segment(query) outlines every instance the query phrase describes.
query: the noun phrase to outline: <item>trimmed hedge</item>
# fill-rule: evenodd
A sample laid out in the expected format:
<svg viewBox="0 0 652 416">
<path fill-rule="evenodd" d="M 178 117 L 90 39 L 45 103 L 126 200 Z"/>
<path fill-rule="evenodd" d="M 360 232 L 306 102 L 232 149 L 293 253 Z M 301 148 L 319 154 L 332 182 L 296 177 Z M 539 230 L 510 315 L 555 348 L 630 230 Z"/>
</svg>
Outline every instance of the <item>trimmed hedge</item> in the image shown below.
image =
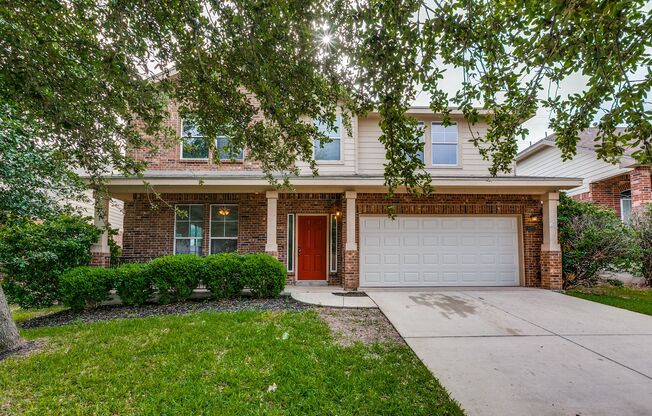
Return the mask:
<svg viewBox="0 0 652 416">
<path fill-rule="evenodd" d="M 241 271 L 241 277 L 246 286 L 250 289 L 255 296 L 260 297 L 278 297 L 285 287 L 287 272 L 285 265 L 273 257 L 267 254 L 259 253 L 261 254 L 251 254 L 244 256 Z"/>
<path fill-rule="evenodd" d="M 187 300 L 197 287 L 200 281 L 201 274 L 204 258 L 196 255 L 188 254 L 182 255 L 172 255 L 157 258 L 148 263 L 147 271 L 155 289 L 158 291 L 158 302 L 164 304 L 173 302 Z"/>
<path fill-rule="evenodd" d="M 131 306 L 140 306 L 144 304 L 151 298 L 154 293 L 154 289 L 148 264 L 140 263 L 133 263 L 129 264 L 125 264 L 114 269 L 115 271 L 115 288 L 123 304 Z"/>
<path fill-rule="evenodd" d="M 215 299 L 223 299 L 237 297 L 242 291 L 245 285 L 244 280 L 240 277 L 244 257 L 236 253 L 223 253 L 208 256 L 204 258 L 201 275 L 202 280 Z"/>
<path fill-rule="evenodd" d="M 123 304 L 131 306 L 140 306 L 148 302 L 157 292 L 159 304 L 187 300 L 202 279 L 214 299 L 225 299 L 238 297 L 246 286 L 255 297 L 278 297 L 285 286 L 287 272 L 285 266 L 272 256 L 265 254 L 254 254 L 240 255 L 236 253 L 224 253 L 203 257 L 192 255 L 176 255 L 160 257 L 148 263 L 139 263 L 125 264 L 116 268 L 104 268 L 84 266 L 70 270 L 61 277 L 59 282 L 61 297 L 64 304 L 75 310 L 96 307 L 109 297 L 111 289 L 115 289 Z"/>
<path fill-rule="evenodd" d="M 61 298 L 64 304 L 74 310 L 79 310 L 96 307 L 102 302 L 108 299 L 114 282 L 114 270 L 105 268 L 85 266 L 75 268 L 64 273 L 59 279 L 59 283 Z"/>
</svg>

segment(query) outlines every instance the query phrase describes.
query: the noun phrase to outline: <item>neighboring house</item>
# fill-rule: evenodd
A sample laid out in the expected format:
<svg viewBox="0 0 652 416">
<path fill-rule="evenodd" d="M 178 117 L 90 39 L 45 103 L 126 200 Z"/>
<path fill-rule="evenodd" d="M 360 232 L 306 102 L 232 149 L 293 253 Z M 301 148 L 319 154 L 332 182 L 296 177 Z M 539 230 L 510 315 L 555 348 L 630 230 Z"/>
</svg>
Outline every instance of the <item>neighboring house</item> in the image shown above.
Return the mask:
<svg viewBox="0 0 652 416">
<path fill-rule="evenodd" d="M 293 178 L 294 192 L 278 191 L 263 178 L 258 163 L 248 158 L 246 149 L 236 162 L 225 161 L 217 167 L 203 146 L 183 145 L 160 148 L 156 155 L 137 151 L 132 155 L 149 163 L 144 179 L 161 195 L 163 202 L 156 200 L 140 178 L 114 176 L 107 179 L 110 197 L 124 202 L 123 256 L 135 261 L 176 253 L 208 254 L 236 250 L 241 253 L 266 252 L 276 257 L 288 267 L 288 283 L 332 284 L 355 290 L 360 287 L 475 286 L 527 286 L 561 289 L 561 255 L 557 239 L 556 214 L 558 191 L 578 187 L 582 181 L 570 178 L 538 178 L 509 175 L 489 177 L 488 166 L 470 140 L 470 128 L 459 112 L 453 112 L 454 125 L 444 128 L 439 117 L 426 108 L 413 108 L 408 112 L 422 122 L 425 132 L 422 156 L 433 179 L 434 194 L 418 199 L 399 189 L 395 197 L 388 199 L 383 174 L 385 151 L 378 139 L 381 134 L 378 113 L 353 119 L 351 135 L 343 128 L 327 132 L 334 140 L 315 152 L 320 175 L 314 178 L 305 168 L 301 176 Z M 169 124 L 189 144 L 199 137 L 196 128 L 180 119 L 176 108 L 171 106 Z M 108 261 L 105 243 L 101 242 L 94 249 L 94 264 L 104 264 Z M 472 127 L 479 134 L 483 134 L 488 126 L 482 122 Z M 395 206 L 396 220 L 389 219 L 386 209 Z M 227 142 L 228 137 L 216 137 L 218 148 Z"/>
<path fill-rule="evenodd" d="M 614 209 L 624 221 L 628 220 L 632 212 L 645 205 L 652 202 L 651 166 L 641 166 L 631 157 L 632 151 L 626 152 L 619 164 L 614 165 L 597 159 L 595 149 L 598 128 L 589 128 L 580 133 L 576 156 L 572 160 L 562 161 L 561 152 L 555 144 L 555 135 L 548 136 L 519 153 L 516 159 L 516 175 L 549 177 L 554 176 L 569 176 L 582 178 L 583 182 L 581 186 L 568 190 L 567 194 L 579 200 L 592 201 L 606 207 Z"/>
</svg>

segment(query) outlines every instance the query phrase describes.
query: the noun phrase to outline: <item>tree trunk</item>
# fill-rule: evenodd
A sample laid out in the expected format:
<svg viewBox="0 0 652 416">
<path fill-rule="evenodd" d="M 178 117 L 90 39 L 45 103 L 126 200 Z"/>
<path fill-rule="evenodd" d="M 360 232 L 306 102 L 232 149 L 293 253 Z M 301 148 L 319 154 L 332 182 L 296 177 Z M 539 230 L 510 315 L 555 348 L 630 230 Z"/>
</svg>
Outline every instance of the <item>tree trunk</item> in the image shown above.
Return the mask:
<svg viewBox="0 0 652 416">
<path fill-rule="evenodd" d="M 2 287 L 0 285 L 0 353 L 5 351 L 12 350 L 20 346 L 22 342 L 20 338 L 15 324 L 12 318 Z"/>
</svg>

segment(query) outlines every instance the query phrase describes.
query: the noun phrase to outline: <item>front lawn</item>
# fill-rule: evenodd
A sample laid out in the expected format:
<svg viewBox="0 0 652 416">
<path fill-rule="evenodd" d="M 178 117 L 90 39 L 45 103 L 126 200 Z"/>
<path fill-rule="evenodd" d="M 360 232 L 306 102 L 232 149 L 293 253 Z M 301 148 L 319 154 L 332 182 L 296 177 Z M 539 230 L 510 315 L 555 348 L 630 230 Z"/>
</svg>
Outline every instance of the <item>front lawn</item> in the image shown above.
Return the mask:
<svg viewBox="0 0 652 416">
<path fill-rule="evenodd" d="M 390 342 L 341 346 L 314 310 L 302 312 L 274 312 L 194 313 L 189 315 L 126 319 L 23 330 L 22 335 L 27 339 L 43 338 L 47 340 L 42 350 L 23 357 L 13 357 L 0 362 L 0 414 L 78 414 L 107 415 L 118 414 L 159 415 L 205 414 L 226 415 L 268 414 L 273 415 L 435 415 L 462 414 L 461 410 L 408 347 L 401 343 Z"/>
<path fill-rule="evenodd" d="M 633 289 L 624 287 L 601 286 L 593 288 L 580 288 L 567 291 L 566 293 L 572 296 L 605 304 L 649 315 L 652 315 L 652 290 L 648 289 Z"/>
<path fill-rule="evenodd" d="M 53 306 L 48 308 L 30 309 L 23 309 L 16 305 L 10 305 L 10 311 L 12 315 L 15 322 L 17 323 L 21 322 L 37 317 L 61 311 L 65 309 L 63 306 Z"/>
</svg>

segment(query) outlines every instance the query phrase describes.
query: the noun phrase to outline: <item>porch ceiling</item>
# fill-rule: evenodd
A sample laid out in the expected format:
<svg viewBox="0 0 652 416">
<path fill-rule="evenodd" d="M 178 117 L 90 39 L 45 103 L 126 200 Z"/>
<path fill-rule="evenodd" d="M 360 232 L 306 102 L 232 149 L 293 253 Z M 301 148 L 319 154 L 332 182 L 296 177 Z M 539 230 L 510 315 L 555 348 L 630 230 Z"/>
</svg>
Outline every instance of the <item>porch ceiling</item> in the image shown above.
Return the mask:
<svg viewBox="0 0 652 416">
<path fill-rule="evenodd" d="M 142 178 L 112 177 L 107 179 L 107 188 L 112 197 L 123 200 L 130 200 L 132 194 L 147 192 L 148 186 L 160 193 L 255 193 L 276 189 L 266 179 L 252 175 L 225 175 L 212 172 L 205 174 L 195 173 L 191 176 L 160 172 L 147 174 Z M 578 187 L 582 185 L 582 180 L 577 178 L 551 178 L 515 176 L 507 177 L 493 177 L 448 176 L 432 178 L 433 193 L 498 194 L 528 194 L 535 195 Z M 351 191 L 374 193 L 385 193 L 387 189 L 382 176 L 341 176 L 297 177 L 290 179 L 295 192 L 313 193 L 318 192 L 329 193 Z M 406 192 L 405 188 L 399 188 L 397 192 Z"/>
</svg>

